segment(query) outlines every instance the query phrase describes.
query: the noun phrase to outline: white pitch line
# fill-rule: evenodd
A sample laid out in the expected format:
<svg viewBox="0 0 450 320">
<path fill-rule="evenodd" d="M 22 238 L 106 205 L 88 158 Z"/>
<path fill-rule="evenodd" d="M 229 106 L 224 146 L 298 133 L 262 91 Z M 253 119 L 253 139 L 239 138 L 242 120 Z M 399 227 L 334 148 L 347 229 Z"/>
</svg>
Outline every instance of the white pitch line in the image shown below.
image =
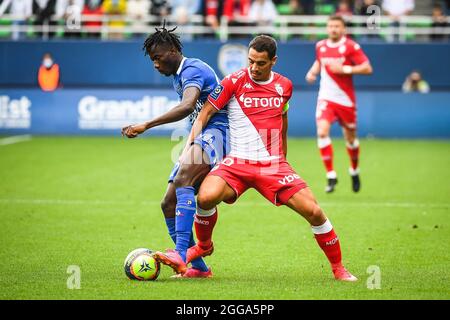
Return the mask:
<svg viewBox="0 0 450 320">
<path fill-rule="evenodd" d="M 20 204 L 43 205 L 120 205 L 129 206 L 133 205 L 148 206 L 159 206 L 161 201 L 125 201 L 103 200 L 88 200 L 74 199 L 70 200 L 66 199 L 24 199 L 0 198 L 0 204 Z M 436 203 L 428 204 L 424 203 L 402 202 L 321 202 L 320 205 L 326 207 L 328 206 L 333 207 L 382 207 L 405 208 L 443 208 L 447 209 L 450 208 L 450 203 Z M 254 201 L 246 201 L 235 204 L 239 206 L 271 206 L 267 201 L 256 202 Z"/>
<path fill-rule="evenodd" d="M 0 139 L 0 146 L 8 145 L 17 143 L 24 142 L 31 140 L 32 136 L 30 135 L 16 135 L 18 136 L 13 136 Z"/>
</svg>

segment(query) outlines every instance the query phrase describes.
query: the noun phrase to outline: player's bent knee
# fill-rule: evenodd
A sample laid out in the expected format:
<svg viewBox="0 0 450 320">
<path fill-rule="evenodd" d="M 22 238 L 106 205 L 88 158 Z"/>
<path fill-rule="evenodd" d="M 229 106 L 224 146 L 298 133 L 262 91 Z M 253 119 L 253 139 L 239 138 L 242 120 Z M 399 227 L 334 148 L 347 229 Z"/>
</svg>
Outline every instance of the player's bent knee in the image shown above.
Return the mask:
<svg viewBox="0 0 450 320">
<path fill-rule="evenodd" d="M 175 187 L 178 188 L 182 187 L 191 186 L 192 184 L 187 173 L 185 172 L 183 172 L 179 171 L 173 182 Z"/>
<path fill-rule="evenodd" d="M 201 190 L 197 197 L 197 206 L 204 210 L 210 210 L 214 208 L 220 201 L 219 199 L 219 195 L 217 193 L 209 191 L 210 190 L 206 191 Z"/>
<path fill-rule="evenodd" d="M 323 223 L 326 219 L 325 215 L 324 213 L 320 207 L 316 204 L 314 204 L 309 212 L 308 211 L 309 219 L 310 221 L 316 223 L 314 224 Z"/>
</svg>

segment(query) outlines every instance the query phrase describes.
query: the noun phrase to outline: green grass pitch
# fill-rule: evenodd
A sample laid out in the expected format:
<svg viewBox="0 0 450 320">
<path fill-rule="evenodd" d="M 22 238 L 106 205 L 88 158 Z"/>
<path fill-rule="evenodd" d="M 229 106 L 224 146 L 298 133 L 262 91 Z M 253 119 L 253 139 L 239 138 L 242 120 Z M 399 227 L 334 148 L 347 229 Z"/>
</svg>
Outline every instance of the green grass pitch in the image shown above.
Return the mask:
<svg viewBox="0 0 450 320">
<path fill-rule="evenodd" d="M 417 299 L 450 299 L 450 143 L 446 141 L 361 140 L 362 191 L 358 194 L 352 194 L 347 170 L 348 159 L 342 140 L 335 139 L 335 165 L 340 179 L 335 194 L 324 194 L 324 172 L 314 139 L 290 139 L 288 160 L 310 186 L 333 224 L 341 240 L 344 263 L 360 280 L 356 283 L 341 283 L 333 280 L 326 258 L 316 244 L 307 222 L 285 207 L 276 208 L 254 191 L 247 192 L 235 205 L 221 205 L 214 236 L 216 251 L 207 261 L 215 272 L 212 279 L 171 280 L 172 271 L 165 266 L 156 282 L 128 281 L 123 270 L 123 260 L 132 249 L 143 247 L 159 250 L 172 247 L 159 206 L 171 167 L 170 154 L 175 143 L 166 138 L 143 138 L 128 140 L 119 137 L 109 138 L 33 137 L 31 141 L 0 146 L 0 299 Z M 68 269 L 72 265 L 79 266 L 81 290 L 67 289 Z M 369 289 L 367 282 L 373 278 L 372 267 L 379 268 L 380 289 Z"/>
</svg>

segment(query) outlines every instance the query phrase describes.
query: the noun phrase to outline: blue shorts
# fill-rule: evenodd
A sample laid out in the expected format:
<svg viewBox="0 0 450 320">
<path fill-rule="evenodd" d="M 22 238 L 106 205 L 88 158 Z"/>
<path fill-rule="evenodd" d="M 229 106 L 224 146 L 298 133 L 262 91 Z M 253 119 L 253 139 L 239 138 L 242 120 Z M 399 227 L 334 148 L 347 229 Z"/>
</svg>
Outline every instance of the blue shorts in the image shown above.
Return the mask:
<svg viewBox="0 0 450 320">
<path fill-rule="evenodd" d="M 193 144 L 197 144 L 201 146 L 204 151 L 208 156 L 211 170 L 216 164 L 221 162 L 226 155 L 228 154 L 229 150 L 229 143 L 227 134 L 228 126 L 208 125 L 199 136 L 194 140 Z M 180 165 L 178 161 L 174 166 L 170 174 L 168 181 L 170 184 L 174 179 L 178 172 Z"/>
</svg>

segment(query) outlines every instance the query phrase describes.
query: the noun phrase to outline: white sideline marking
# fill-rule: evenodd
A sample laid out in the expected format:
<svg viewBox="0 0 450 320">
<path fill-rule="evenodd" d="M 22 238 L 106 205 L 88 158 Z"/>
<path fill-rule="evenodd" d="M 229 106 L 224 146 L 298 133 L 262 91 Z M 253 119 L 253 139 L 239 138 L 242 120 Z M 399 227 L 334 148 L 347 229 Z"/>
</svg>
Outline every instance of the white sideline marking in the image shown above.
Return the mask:
<svg viewBox="0 0 450 320">
<path fill-rule="evenodd" d="M 0 198 L 0 204 L 21 204 L 44 205 L 122 205 L 127 206 L 131 205 L 152 206 L 159 206 L 161 201 L 125 201 L 103 200 L 80 200 L 72 199 L 74 200 L 60 199 L 16 199 Z M 322 202 L 319 204 L 323 206 L 340 207 L 387 207 L 410 208 L 450 208 L 450 203 L 436 203 L 428 204 L 408 202 Z M 259 202 L 243 202 L 236 204 L 239 206 L 271 206 L 267 201 L 261 201 Z"/>
<path fill-rule="evenodd" d="M 0 139 L 0 146 L 8 145 L 18 143 L 27 141 L 31 140 L 32 136 L 30 135 L 20 135 L 16 136 L 13 136 Z"/>
</svg>

